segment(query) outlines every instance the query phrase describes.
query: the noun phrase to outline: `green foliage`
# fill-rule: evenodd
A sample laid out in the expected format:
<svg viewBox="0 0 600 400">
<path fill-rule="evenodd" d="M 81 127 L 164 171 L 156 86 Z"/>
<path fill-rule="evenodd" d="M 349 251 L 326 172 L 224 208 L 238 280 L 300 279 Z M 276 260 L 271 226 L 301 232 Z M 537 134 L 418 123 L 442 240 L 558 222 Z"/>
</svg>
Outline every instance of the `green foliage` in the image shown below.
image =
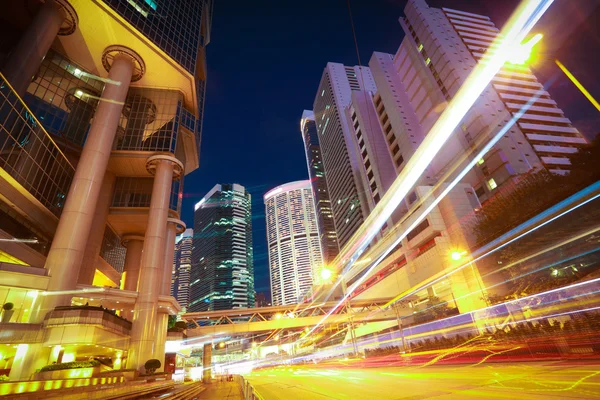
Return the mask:
<svg viewBox="0 0 600 400">
<path fill-rule="evenodd" d="M 177 321 L 177 316 L 173 315 L 169 315 L 168 318 L 168 329 L 172 329 L 175 325 Z"/>
<path fill-rule="evenodd" d="M 152 373 L 153 375 L 156 370 L 156 369 L 160 368 L 162 364 L 161 363 L 158 359 L 151 359 L 147 361 L 146 362 L 144 366 L 146 370 L 146 373 L 151 375 Z"/>
<path fill-rule="evenodd" d="M 10 302 L 3 304 L 3 309 L 6 311 L 12 310 L 14 308 L 14 304 Z"/>
<path fill-rule="evenodd" d="M 9 381 L 9 377 L 6 375 L 0 375 L 0 382 L 4 382 Z"/>
<path fill-rule="evenodd" d="M 100 361 L 94 360 L 87 361 L 77 361 L 64 363 L 54 364 L 48 365 L 40 369 L 40 373 L 41 372 L 72 369 L 83 368 L 97 367 L 101 365 Z"/>
<path fill-rule="evenodd" d="M 563 176 L 553 174 L 545 170 L 539 170 L 516 178 L 512 187 L 501 190 L 490 199 L 484 203 L 482 208 L 477 214 L 472 226 L 478 246 L 484 245 L 543 211 L 554 205 L 580 190 L 600 180 L 600 136 L 588 146 L 581 149 L 571 157 L 571 172 Z"/>
</svg>

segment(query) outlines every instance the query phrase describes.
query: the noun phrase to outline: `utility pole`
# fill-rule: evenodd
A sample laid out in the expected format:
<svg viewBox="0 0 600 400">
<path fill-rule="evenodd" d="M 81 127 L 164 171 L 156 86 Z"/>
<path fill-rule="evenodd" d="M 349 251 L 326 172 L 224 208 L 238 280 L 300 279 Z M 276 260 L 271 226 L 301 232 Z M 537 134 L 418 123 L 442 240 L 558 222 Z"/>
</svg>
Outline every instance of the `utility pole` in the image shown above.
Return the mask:
<svg viewBox="0 0 600 400">
<path fill-rule="evenodd" d="M 401 310 L 408 307 L 413 308 L 412 301 L 416 299 L 416 296 L 410 296 L 400 300 L 393 305 L 396 314 L 398 326 L 401 337 L 402 346 L 401 353 L 405 353 L 410 352 L 410 347 L 407 348 L 404 334 L 402 321 Z"/>
<path fill-rule="evenodd" d="M 349 327 L 353 349 L 354 357 L 358 357 L 359 354 L 354 327 L 353 312 L 352 308 L 350 306 L 350 300 L 346 299 L 345 303 L 346 313 L 348 314 L 350 323 Z M 347 291 L 347 287 L 346 283 L 342 278 L 341 283 L 343 296 L 345 296 Z"/>
</svg>

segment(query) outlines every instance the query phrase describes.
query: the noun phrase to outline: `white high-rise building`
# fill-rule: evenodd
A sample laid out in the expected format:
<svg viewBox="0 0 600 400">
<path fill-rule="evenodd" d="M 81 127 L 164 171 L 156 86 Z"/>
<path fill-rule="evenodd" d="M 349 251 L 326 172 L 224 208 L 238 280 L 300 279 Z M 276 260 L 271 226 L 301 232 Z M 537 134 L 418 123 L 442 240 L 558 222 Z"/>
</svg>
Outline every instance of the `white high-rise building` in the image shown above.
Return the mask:
<svg viewBox="0 0 600 400">
<path fill-rule="evenodd" d="M 304 180 L 282 185 L 271 190 L 264 195 L 266 211 L 267 238 L 272 304 L 277 305 L 297 304 L 312 289 L 313 277 L 319 273 L 323 260 L 312 191 L 311 180 Z"/>
<path fill-rule="evenodd" d="M 370 212 L 372 200 L 366 190 L 365 181 L 361 175 L 360 149 L 345 110 L 351 103 L 353 91 L 375 91 L 376 87 L 369 68 L 360 66 L 350 67 L 337 63 L 329 62 L 324 70 L 313 106 L 314 116 L 318 134 L 322 160 L 327 183 L 335 227 L 340 249 L 345 245 Z"/>
<path fill-rule="evenodd" d="M 488 17 L 444 8 L 440 9 L 429 7 L 424 0 L 410 0 L 405 9 L 406 17 L 399 19 L 406 34 L 396 54 L 374 53 L 368 65 L 378 88 L 373 102 L 398 172 L 404 167 L 404 161 L 410 158 L 445 108 L 448 102 L 456 93 L 493 41 L 499 31 Z M 528 102 L 535 96 L 539 96 L 520 119 L 466 177 L 464 181 L 474 187 L 480 200 L 484 201 L 506 182 L 510 182 L 516 175 L 526 173 L 534 169 L 545 168 L 554 173 L 565 173 L 569 167 L 569 155 L 575 153 L 586 141 L 533 75 L 528 67 L 512 65 L 507 63 L 485 90 L 432 163 L 424 179 L 425 184 L 434 181 L 464 154 L 473 154 L 486 143 Z"/>
</svg>

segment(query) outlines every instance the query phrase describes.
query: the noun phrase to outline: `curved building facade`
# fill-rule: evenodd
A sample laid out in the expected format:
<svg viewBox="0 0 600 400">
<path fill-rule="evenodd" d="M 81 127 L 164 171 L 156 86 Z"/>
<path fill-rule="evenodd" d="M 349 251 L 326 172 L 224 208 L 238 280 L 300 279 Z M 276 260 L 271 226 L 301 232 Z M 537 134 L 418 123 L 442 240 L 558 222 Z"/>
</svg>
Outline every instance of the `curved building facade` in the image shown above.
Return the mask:
<svg viewBox="0 0 600 400">
<path fill-rule="evenodd" d="M 323 263 L 323 259 L 310 179 L 285 184 L 275 188 L 265 194 L 264 199 L 266 210 L 267 238 L 269 261 L 269 267 L 272 301 L 273 305 L 282 305 L 298 303 L 306 293 L 312 289 L 313 277 Z"/>
</svg>

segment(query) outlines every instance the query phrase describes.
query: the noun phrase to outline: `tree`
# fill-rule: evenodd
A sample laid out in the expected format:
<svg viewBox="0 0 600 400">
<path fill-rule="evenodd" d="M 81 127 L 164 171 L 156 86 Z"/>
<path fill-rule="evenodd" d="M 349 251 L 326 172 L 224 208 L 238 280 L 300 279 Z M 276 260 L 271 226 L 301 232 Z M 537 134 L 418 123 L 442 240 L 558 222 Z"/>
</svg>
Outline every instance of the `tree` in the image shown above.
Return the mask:
<svg viewBox="0 0 600 400">
<path fill-rule="evenodd" d="M 500 190 L 491 198 L 485 202 L 471 224 L 478 246 L 482 246 L 582 189 L 600 180 L 600 137 L 597 137 L 594 141 L 571 156 L 571 171 L 564 175 L 553 174 L 544 169 L 535 171 L 514 178 L 513 184 Z"/>
</svg>

